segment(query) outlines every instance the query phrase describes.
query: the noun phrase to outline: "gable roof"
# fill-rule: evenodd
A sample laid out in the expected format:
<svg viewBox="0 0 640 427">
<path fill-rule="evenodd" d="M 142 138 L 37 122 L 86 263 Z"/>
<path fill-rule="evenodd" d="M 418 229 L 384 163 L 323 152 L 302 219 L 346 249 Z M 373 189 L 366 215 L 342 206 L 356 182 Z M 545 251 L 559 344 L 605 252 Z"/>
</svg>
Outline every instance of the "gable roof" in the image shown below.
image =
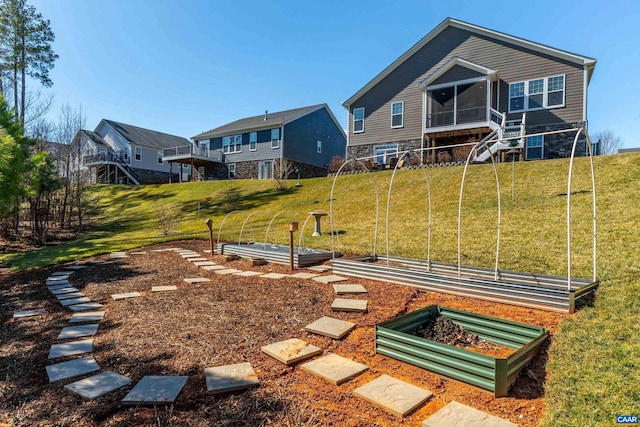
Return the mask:
<svg viewBox="0 0 640 427">
<path fill-rule="evenodd" d="M 458 57 L 454 57 L 436 70 L 429 76 L 419 83 L 420 88 L 429 85 L 455 66 L 459 65 L 463 67 L 488 76 L 493 82 L 497 77 L 497 71 Z"/>
<path fill-rule="evenodd" d="M 109 146 L 106 142 L 101 136 L 96 133 L 92 131 L 82 129 L 80 132 L 86 135 L 90 140 L 96 144 L 104 145 Z"/>
<path fill-rule="evenodd" d="M 452 27 L 461 29 L 495 39 L 521 47 L 587 67 L 588 73 L 588 80 L 590 80 L 592 74 L 596 63 L 595 59 L 555 48 L 545 45 L 499 32 L 451 18 L 447 18 L 376 76 L 357 92 L 342 104 L 347 109 L 362 96 L 397 68 L 419 50 L 427 44 L 448 27 Z"/>
<path fill-rule="evenodd" d="M 266 113 L 266 121 L 265 114 L 241 119 L 229 123 L 202 133 L 192 137 L 193 140 L 199 140 L 228 135 L 254 130 L 271 128 L 289 123 L 325 107 L 328 112 L 337 126 L 341 129 L 337 121 L 331 112 L 326 103 L 271 113 Z"/>
<path fill-rule="evenodd" d="M 96 128 L 96 132 L 100 128 L 102 123 L 106 123 L 130 143 L 155 149 L 175 148 L 179 146 L 192 145 L 188 139 L 181 137 L 151 130 L 106 119 L 102 119 Z"/>
</svg>

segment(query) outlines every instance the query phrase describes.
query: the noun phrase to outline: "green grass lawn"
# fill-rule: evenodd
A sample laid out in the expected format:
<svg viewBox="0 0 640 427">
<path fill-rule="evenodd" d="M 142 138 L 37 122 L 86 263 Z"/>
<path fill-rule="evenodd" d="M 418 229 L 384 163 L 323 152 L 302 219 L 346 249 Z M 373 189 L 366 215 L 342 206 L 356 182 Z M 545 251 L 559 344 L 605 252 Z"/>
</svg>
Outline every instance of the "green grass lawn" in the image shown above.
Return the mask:
<svg viewBox="0 0 640 427">
<path fill-rule="evenodd" d="M 640 307 L 636 302 L 640 293 L 640 208 L 640 155 L 626 154 L 596 158 L 598 214 L 598 277 L 601 281 L 594 307 L 586 307 L 563 322 L 551 345 L 545 400 L 547 407 L 543 422 L 545 426 L 587 426 L 615 424 L 615 414 L 640 414 Z M 301 180 L 302 187 L 275 194 L 272 183 L 258 180 L 220 181 L 137 187 L 123 186 L 96 186 L 91 192 L 97 206 L 98 228 L 83 239 L 35 251 L 4 255 L 0 260 L 17 269 L 28 269 L 108 252 L 142 246 L 173 239 L 209 237 L 204 219 L 211 217 L 216 235 L 228 204 L 224 193 L 231 188 L 241 189 L 240 211 L 230 215 L 224 223 L 220 239 L 231 240 L 248 240 L 286 243 L 288 236 L 286 223 L 295 219 L 302 226 L 311 210 L 329 210 L 330 194 L 333 178 Z M 567 275 L 566 218 L 568 159 L 516 163 L 515 195 L 511 199 L 511 164 L 499 164 L 502 206 L 500 268 L 551 274 Z M 334 242 L 344 253 L 369 253 L 373 252 L 377 187 L 380 201 L 376 252 L 386 254 L 387 215 L 389 215 L 389 254 L 425 259 L 427 255 L 428 209 L 425 170 L 400 170 L 389 193 L 390 172 L 341 176 L 336 183 L 333 203 L 337 236 Z M 494 175 L 490 165 L 470 166 L 465 187 L 463 210 L 462 263 L 493 267 L 495 260 L 497 197 Z M 462 167 L 428 169 L 432 195 L 432 216 L 431 259 L 455 263 L 457 257 L 457 226 L 458 198 Z M 578 277 L 592 277 L 592 239 L 591 186 L 588 159 L 576 159 L 572 192 L 573 238 L 572 274 Z M 175 234 L 163 237 L 158 221 L 157 209 L 170 210 L 176 208 Z M 331 236 L 311 237 L 314 219 L 309 219 L 303 231 L 304 245 L 312 247 L 331 248 Z M 329 219 L 323 218 L 324 231 L 329 231 Z"/>
</svg>

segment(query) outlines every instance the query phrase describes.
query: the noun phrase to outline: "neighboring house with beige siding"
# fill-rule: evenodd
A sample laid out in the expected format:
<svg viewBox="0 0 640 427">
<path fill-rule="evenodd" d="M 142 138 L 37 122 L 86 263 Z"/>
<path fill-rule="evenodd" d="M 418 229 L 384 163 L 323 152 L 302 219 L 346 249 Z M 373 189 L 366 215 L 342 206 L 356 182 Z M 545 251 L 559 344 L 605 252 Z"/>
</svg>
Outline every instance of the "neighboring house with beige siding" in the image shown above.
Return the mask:
<svg viewBox="0 0 640 427">
<path fill-rule="evenodd" d="M 587 88 L 595 67 L 596 60 L 449 18 L 439 25 L 346 101 L 342 104 L 349 111 L 347 153 L 348 158 L 373 156 L 378 163 L 386 163 L 400 151 L 441 147 L 472 141 L 500 139 L 483 152 L 473 153 L 475 161 L 487 161 L 491 153 L 504 160 L 506 151 L 514 153 L 514 148 L 528 160 L 569 156 L 576 132 L 548 133 L 587 125 Z M 469 151 L 446 148 L 438 151 L 441 158 L 461 160 Z M 578 154 L 585 154 L 585 145 L 579 143 Z M 438 158 L 433 153 L 430 161 Z"/>
</svg>

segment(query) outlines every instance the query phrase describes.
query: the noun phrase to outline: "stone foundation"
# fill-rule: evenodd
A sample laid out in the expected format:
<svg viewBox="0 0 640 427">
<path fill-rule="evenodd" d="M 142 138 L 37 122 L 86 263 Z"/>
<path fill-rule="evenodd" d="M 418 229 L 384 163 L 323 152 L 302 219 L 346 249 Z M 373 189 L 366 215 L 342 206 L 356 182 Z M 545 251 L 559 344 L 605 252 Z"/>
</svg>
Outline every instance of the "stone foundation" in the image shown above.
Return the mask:
<svg viewBox="0 0 640 427">
<path fill-rule="evenodd" d="M 576 134 L 575 130 L 570 132 L 553 134 L 549 135 L 544 135 L 543 154 L 544 159 L 563 158 L 570 158 L 572 147 Z M 578 128 L 586 124 L 583 122 L 556 125 L 534 126 L 527 126 L 526 133 L 531 134 L 555 131 L 565 129 Z M 576 148 L 575 156 L 587 156 L 587 152 L 586 137 L 583 132 L 580 136 Z"/>
</svg>

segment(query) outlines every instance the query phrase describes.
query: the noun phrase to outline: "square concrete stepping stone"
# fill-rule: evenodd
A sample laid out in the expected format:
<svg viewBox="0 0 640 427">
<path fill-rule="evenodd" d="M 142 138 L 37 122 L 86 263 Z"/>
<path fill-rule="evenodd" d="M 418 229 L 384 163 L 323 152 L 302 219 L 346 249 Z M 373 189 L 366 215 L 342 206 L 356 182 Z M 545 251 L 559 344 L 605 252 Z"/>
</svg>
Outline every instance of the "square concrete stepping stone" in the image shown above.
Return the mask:
<svg viewBox="0 0 640 427">
<path fill-rule="evenodd" d="M 106 261 L 102 260 L 91 260 L 86 262 L 88 263 L 86 264 L 95 265 L 101 265 L 106 263 Z"/>
<path fill-rule="evenodd" d="M 64 306 L 69 306 L 78 304 L 91 302 L 91 299 L 85 296 L 83 297 L 78 297 L 60 301 L 60 303 Z"/>
<path fill-rule="evenodd" d="M 266 273 L 261 276 L 261 278 L 275 279 L 279 279 L 287 277 L 291 276 L 290 275 L 278 273 Z"/>
<path fill-rule="evenodd" d="M 198 278 L 186 278 L 182 280 L 188 284 L 195 284 L 199 283 L 210 282 L 211 280 L 207 278 L 200 277 Z"/>
<path fill-rule="evenodd" d="M 75 293 L 79 291 L 77 288 L 70 286 L 62 286 L 64 287 L 53 288 L 55 289 L 50 289 L 50 292 L 54 295 L 58 295 L 71 293 Z"/>
<path fill-rule="evenodd" d="M 128 293 L 112 294 L 111 296 L 113 300 L 119 300 L 132 298 L 141 297 L 142 295 L 138 292 L 130 292 Z"/>
<path fill-rule="evenodd" d="M 237 273 L 243 271 L 241 270 L 235 269 L 231 269 L 225 268 L 227 269 L 222 269 L 214 270 L 214 273 L 220 275 L 227 275 Z"/>
<path fill-rule="evenodd" d="M 86 297 L 85 293 L 79 292 L 71 292 L 69 293 L 55 294 L 56 298 L 61 301 L 64 300 L 75 298 L 79 298 Z"/>
<path fill-rule="evenodd" d="M 368 293 L 367 289 L 363 286 L 359 284 L 335 284 L 333 286 L 334 290 L 337 295 L 350 294 L 355 294 Z"/>
<path fill-rule="evenodd" d="M 201 267 L 205 270 L 210 271 L 222 270 L 226 270 L 229 269 L 225 266 L 219 265 L 213 265 L 209 266 L 205 266 Z"/>
<path fill-rule="evenodd" d="M 131 391 L 125 396 L 121 402 L 124 405 L 153 405 L 174 403 L 178 395 L 186 383 L 188 378 L 187 376 L 146 376 L 141 379 Z"/>
<path fill-rule="evenodd" d="M 261 347 L 262 351 L 279 361 L 288 365 L 307 359 L 322 353 L 322 349 L 319 348 L 305 342 L 297 338 L 293 338 L 271 344 Z"/>
<path fill-rule="evenodd" d="M 85 339 L 76 341 L 52 345 L 48 357 L 50 359 L 68 356 L 85 353 L 93 351 L 93 339 Z"/>
<path fill-rule="evenodd" d="M 349 333 L 356 325 L 350 322 L 325 316 L 306 326 L 304 329 L 309 332 L 325 336 L 336 339 L 340 339 Z"/>
<path fill-rule="evenodd" d="M 96 312 L 82 312 L 73 314 L 70 320 L 70 323 L 93 322 L 103 320 L 105 312 L 103 311 L 98 311 Z"/>
<path fill-rule="evenodd" d="M 131 379 L 127 377 L 111 371 L 106 371 L 94 376 L 80 380 L 65 386 L 64 388 L 79 395 L 86 400 L 93 400 L 114 391 L 131 383 Z"/>
<path fill-rule="evenodd" d="M 162 252 L 171 251 L 171 249 L 152 249 L 154 250 L 150 250 L 150 252 L 157 253 Z"/>
<path fill-rule="evenodd" d="M 511 422 L 457 402 L 453 400 L 422 423 L 422 427 L 452 427 L 461 426 L 484 427 L 517 427 L 517 424 Z"/>
<path fill-rule="evenodd" d="M 64 280 L 59 280 L 53 281 L 47 280 L 46 282 L 46 286 L 48 287 L 66 285 L 71 285 L 69 281 L 66 279 L 62 279 Z"/>
<path fill-rule="evenodd" d="M 46 313 L 46 310 L 42 308 L 38 309 L 35 309 L 19 311 L 14 312 L 13 317 L 13 319 L 17 319 L 36 316 Z"/>
<path fill-rule="evenodd" d="M 59 271 L 51 274 L 51 277 L 62 277 L 69 278 L 67 277 L 74 273 L 74 271 L 73 271 Z"/>
<path fill-rule="evenodd" d="M 86 266 L 82 265 L 73 265 L 69 266 L 65 266 L 65 269 L 68 270 L 78 270 L 86 268 Z"/>
<path fill-rule="evenodd" d="M 200 254 L 198 253 L 187 253 L 185 254 L 181 254 L 181 255 L 183 258 L 188 260 L 192 258 L 202 258 Z"/>
<path fill-rule="evenodd" d="M 433 394 L 429 391 L 410 384 L 387 375 L 382 375 L 374 380 L 358 388 L 353 391 L 354 395 L 368 401 L 386 411 L 401 418 L 416 409 L 427 401 Z"/>
<path fill-rule="evenodd" d="M 299 273 L 292 274 L 290 277 L 304 279 L 310 279 L 318 276 L 318 274 L 312 273 L 299 272 Z"/>
<path fill-rule="evenodd" d="M 215 394 L 246 389 L 250 387 L 259 385 L 259 381 L 250 362 L 216 367 L 205 368 L 205 375 L 208 394 Z"/>
<path fill-rule="evenodd" d="M 103 304 L 102 304 L 95 302 L 91 302 L 87 303 L 84 303 L 73 305 L 66 307 L 68 308 L 75 312 L 79 311 L 94 310 L 103 307 Z"/>
<path fill-rule="evenodd" d="M 152 292 L 158 292 L 173 291 L 177 290 L 177 286 L 173 285 L 169 285 L 167 286 L 153 286 L 152 288 Z"/>
<path fill-rule="evenodd" d="M 193 263 L 200 262 L 205 262 L 210 260 L 208 258 L 200 257 L 196 257 L 194 258 L 187 258 L 188 261 Z"/>
<path fill-rule="evenodd" d="M 333 311 L 358 312 L 367 312 L 367 300 L 346 299 L 340 298 L 335 298 L 331 306 Z"/>
<path fill-rule="evenodd" d="M 334 385 L 338 385 L 348 380 L 353 378 L 368 369 L 366 365 L 355 362 L 351 360 L 335 354 L 331 354 L 306 363 L 300 366 L 301 369 L 319 377 Z"/>
<path fill-rule="evenodd" d="M 114 252 L 110 254 L 110 258 L 116 259 L 117 258 L 126 258 L 127 256 L 125 252 Z"/>
<path fill-rule="evenodd" d="M 237 276 L 246 277 L 259 276 L 263 274 L 264 273 L 252 271 L 240 271 L 242 272 L 232 273 Z"/>
<path fill-rule="evenodd" d="M 212 261 L 208 261 L 208 260 L 206 261 L 200 261 L 194 262 L 194 266 L 195 265 L 199 267 L 209 266 L 216 265 L 216 263 Z"/>
<path fill-rule="evenodd" d="M 130 255 L 143 255 L 147 253 L 146 251 L 140 251 L 136 252 L 131 252 Z"/>
<path fill-rule="evenodd" d="M 63 281 L 65 282 L 56 282 L 52 284 L 47 284 L 47 289 L 52 290 L 58 289 L 66 287 L 72 287 L 73 285 L 67 281 Z"/>
<path fill-rule="evenodd" d="M 306 269 L 317 272 L 322 273 L 326 272 L 332 269 L 332 267 L 323 265 L 320 265 L 316 266 L 306 267 L 308 268 Z"/>
<path fill-rule="evenodd" d="M 343 281 L 347 281 L 347 278 L 341 276 L 333 275 L 330 275 L 326 276 L 321 276 L 313 278 L 312 280 L 322 283 L 326 283 L 325 284 Z"/>
<path fill-rule="evenodd" d="M 84 337 L 93 336 L 97 333 L 99 324 L 88 324 L 86 325 L 81 325 L 66 327 L 64 327 L 60 333 L 57 338 L 59 340 L 64 339 L 79 338 Z"/>
<path fill-rule="evenodd" d="M 46 370 L 50 383 L 65 379 L 82 375 L 99 370 L 100 368 L 93 357 L 85 357 L 82 358 L 46 366 Z"/>
</svg>

